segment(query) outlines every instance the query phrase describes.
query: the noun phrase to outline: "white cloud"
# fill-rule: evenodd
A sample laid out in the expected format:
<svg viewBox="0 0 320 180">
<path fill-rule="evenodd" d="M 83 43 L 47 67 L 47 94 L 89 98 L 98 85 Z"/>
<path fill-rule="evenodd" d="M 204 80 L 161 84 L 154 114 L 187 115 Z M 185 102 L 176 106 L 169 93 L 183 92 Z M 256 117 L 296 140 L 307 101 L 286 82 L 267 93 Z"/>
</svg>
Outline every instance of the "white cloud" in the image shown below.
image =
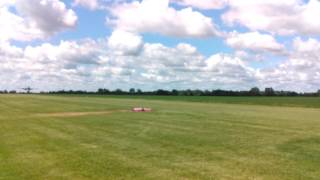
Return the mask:
<svg viewBox="0 0 320 180">
<path fill-rule="evenodd" d="M 45 90 L 60 89 L 84 89 L 95 90 L 100 87 L 111 88 L 122 88 L 127 89 L 131 87 L 148 89 L 167 88 L 177 88 L 181 89 L 192 88 L 210 89 L 214 88 L 235 89 L 248 89 L 254 86 L 264 87 L 271 86 L 277 89 L 315 91 L 320 85 L 320 42 L 315 39 L 304 40 L 296 37 L 290 57 L 275 67 L 257 69 L 253 68 L 239 57 L 226 54 L 217 53 L 207 58 L 200 53 L 194 46 L 184 43 L 178 44 L 174 47 L 168 47 L 161 44 L 143 43 L 139 54 L 127 56 L 127 48 L 120 48 L 116 51 L 110 48 L 106 39 L 99 40 L 63 41 L 57 45 L 46 43 L 36 46 L 28 46 L 24 48 L 19 48 L 7 42 L 0 43 L 0 89 L 9 88 L 18 88 L 26 86 L 30 86 Z"/>
<path fill-rule="evenodd" d="M 318 40 L 314 39 L 303 40 L 297 37 L 294 41 L 293 49 L 289 58 L 278 66 L 274 68 L 262 70 L 260 74 L 261 81 L 265 84 L 275 87 L 279 89 L 293 90 L 304 91 L 313 91 L 317 90 L 320 86 L 320 43 Z"/>
<path fill-rule="evenodd" d="M 226 55 L 217 55 L 207 59 L 197 51 L 195 47 L 189 44 L 181 43 L 174 47 L 167 47 L 161 44 L 156 44 L 144 43 L 141 48 L 140 53 L 133 56 L 126 55 L 127 49 L 117 49 L 125 52 L 119 53 L 107 46 L 107 40 L 99 40 L 95 41 L 89 39 L 80 41 L 63 41 L 57 45 L 46 43 L 36 46 L 28 46 L 25 48 L 19 48 L 9 44 L 4 43 L 0 44 L 0 59 L 2 60 L 0 66 L 0 89 L 9 88 L 17 88 L 26 86 L 30 86 L 45 90 L 60 89 L 87 89 L 94 90 L 100 87 L 113 88 L 128 88 L 131 86 L 148 89 L 167 88 L 196 88 L 200 87 L 207 88 L 222 87 L 231 88 L 232 85 L 247 84 L 241 87 L 249 87 L 252 80 L 252 73 L 247 71 L 252 71 L 239 59 L 235 59 Z M 8 79 L 15 79 L 9 82 Z M 224 82 L 233 82 L 228 84 Z"/>
<path fill-rule="evenodd" d="M 264 52 L 279 53 L 283 53 L 284 49 L 285 49 L 283 45 L 277 42 L 275 38 L 273 36 L 266 34 L 262 34 L 258 32 L 254 32 L 242 33 L 233 32 L 228 35 L 228 36 L 226 40 L 226 43 L 230 46 L 238 50 L 251 50 L 255 52 Z"/>
<path fill-rule="evenodd" d="M 60 31 L 64 29 L 75 27 L 77 21 L 77 17 L 74 11 L 66 8 L 66 5 L 62 1 L 58 0 L 16 0 L 16 5 L 18 12 L 22 14 L 29 22 L 29 24 L 35 25 L 35 26 L 43 31 L 49 35 Z"/>
<path fill-rule="evenodd" d="M 1 35 L 0 40 L 5 41 L 12 40 L 25 41 L 29 41 L 35 39 L 41 39 L 46 38 L 66 29 L 72 28 L 76 26 L 77 18 L 75 12 L 70 9 L 67 9 L 64 3 L 58 0 L 15 0 L 17 1 L 6 2 L 0 3 L 0 33 Z M 16 9 L 18 13 L 14 13 L 11 9 Z"/>
<path fill-rule="evenodd" d="M 227 0 L 172 0 L 172 2 L 174 2 L 184 6 L 191 6 L 200 9 L 220 9 L 225 7 L 227 3 Z"/>
<path fill-rule="evenodd" d="M 143 53 L 142 55 L 146 61 L 145 64 L 146 69 L 156 69 L 162 67 L 162 72 L 169 71 L 183 72 L 188 71 L 198 71 L 201 66 L 204 66 L 204 57 L 197 52 L 196 48 L 188 44 L 182 43 L 178 44 L 175 48 L 170 48 L 165 46 L 161 44 L 149 44 L 147 43 L 144 47 Z"/>
<path fill-rule="evenodd" d="M 22 56 L 23 52 L 21 49 L 22 48 L 19 48 L 10 44 L 11 43 L 5 42 L 1 42 L 0 40 L 0 56 L 3 57 L 9 58 Z M 3 59 L 2 60 L 3 62 Z"/>
<path fill-rule="evenodd" d="M 186 54 L 195 54 L 197 53 L 197 49 L 193 46 L 189 44 L 185 43 L 182 43 L 178 44 L 176 48 L 181 51 L 185 53 Z"/>
<path fill-rule="evenodd" d="M 318 40 L 311 38 L 310 38 L 305 41 L 298 37 L 299 38 L 295 38 L 293 42 L 293 45 L 295 52 L 306 52 L 320 54 L 319 49 L 320 51 L 320 44 Z"/>
<path fill-rule="evenodd" d="M 1 36 L 0 37 L 0 41 L 5 41 L 13 39 L 13 40 L 28 41 L 32 39 L 40 38 L 44 36 L 42 31 L 35 27 L 29 24 L 26 20 L 19 16 L 15 14 L 10 12 L 8 6 L 3 6 L 1 7 L 0 8 L 0 32 Z"/>
<path fill-rule="evenodd" d="M 106 47 L 98 41 L 88 40 L 81 41 L 62 41 L 59 45 L 54 45 L 47 43 L 42 44 L 38 46 L 28 46 L 25 48 L 18 48 L 9 44 L 0 44 L 0 57 L 1 61 L 0 66 L 1 77 L 0 88 L 13 88 L 18 89 L 22 87 L 29 86 L 37 87 L 41 89 L 62 89 L 67 87 L 72 88 L 73 84 L 75 88 L 80 87 L 84 89 L 86 88 L 83 83 L 89 84 L 93 77 L 91 76 L 93 71 L 100 63 L 100 56 L 104 56 Z M 2 51 L 6 51 L 8 53 L 3 53 Z"/>
<path fill-rule="evenodd" d="M 186 8 L 181 10 L 177 10 L 173 8 L 169 7 L 169 0 L 144 0 L 141 2 L 135 1 L 131 3 L 123 3 L 118 5 L 111 9 L 112 19 L 109 19 L 109 23 L 113 24 L 116 28 L 125 31 L 136 33 L 156 33 L 164 35 L 180 37 L 205 37 L 214 36 L 218 34 L 218 32 L 211 18 L 205 16 L 199 12 L 194 11 L 190 8 Z"/>
<path fill-rule="evenodd" d="M 82 6 L 90 9 L 93 10 L 97 9 L 99 7 L 98 0 L 74 0 L 74 5 L 77 6 Z"/>
<path fill-rule="evenodd" d="M 1 0 L 0 3 L 0 7 L 6 7 L 4 6 L 14 5 L 15 1 L 16 0 Z"/>
<path fill-rule="evenodd" d="M 106 10 L 113 7 L 115 5 L 130 1 L 131 0 L 71 0 L 73 1 L 72 6 L 77 7 L 81 7 L 86 8 L 93 11 L 94 10 Z"/>
<path fill-rule="evenodd" d="M 232 25 L 239 24 L 249 28 L 249 29 L 253 31 L 260 30 L 282 35 L 300 34 L 313 35 L 320 35 L 320 21 L 315 20 L 320 16 L 320 2 L 317 0 L 310 0 L 307 2 L 300 0 L 250 0 L 245 1 L 229 0 L 229 8 L 227 12 L 223 14 L 222 18 L 227 24 Z"/>
<path fill-rule="evenodd" d="M 109 48 L 113 49 L 115 52 L 121 55 L 135 55 L 139 53 L 143 45 L 143 42 L 142 37 L 129 32 L 127 32 L 120 30 L 115 30 L 109 38 L 108 40 L 108 44 Z"/>
<path fill-rule="evenodd" d="M 232 86 L 235 87 L 243 86 L 249 88 L 251 84 L 255 84 L 256 83 L 255 76 L 255 70 L 247 65 L 239 58 L 224 54 L 216 54 L 209 57 L 206 61 L 207 66 L 206 68 L 207 72 L 209 72 L 211 76 L 207 77 L 210 78 L 207 80 L 215 81 L 221 84 L 227 84 Z"/>
</svg>

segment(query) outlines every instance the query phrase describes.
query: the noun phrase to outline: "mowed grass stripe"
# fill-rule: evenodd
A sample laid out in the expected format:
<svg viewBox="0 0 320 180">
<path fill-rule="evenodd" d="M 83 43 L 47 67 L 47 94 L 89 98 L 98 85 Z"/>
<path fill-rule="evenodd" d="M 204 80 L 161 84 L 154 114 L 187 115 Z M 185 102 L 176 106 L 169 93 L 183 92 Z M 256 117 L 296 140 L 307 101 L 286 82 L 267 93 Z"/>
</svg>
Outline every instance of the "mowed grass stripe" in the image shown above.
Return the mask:
<svg viewBox="0 0 320 180">
<path fill-rule="evenodd" d="M 320 97 L 267 97 L 263 96 L 259 97 L 229 96 L 172 96 L 159 96 L 151 95 L 153 96 L 140 95 L 128 96 L 120 95 L 122 96 L 116 95 L 102 95 L 104 96 L 99 95 L 57 95 L 61 97 L 77 97 L 96 98 L 100 99 L 105 98 L 130 99 L 152 100 L 171 101 L 193 102 L 210 103 L 236 104 L 249 105 L 265 105 L 270 106 L 293 107 L 299 107 L 316 108 L 320 108 Z"/>
<path fill-rule="evenodd" d="M 319 109 L 258 106 L 248 105 L 214 104 L 186 102 L 173 102 L 146 100 L 119 99 L 76 97 L 32 96 L 24 96 L 20 102 L 11 104 L 11 98 L 19 102 L 19 96 L 10 97 L 6 96 L 0 102 L 4 99 L 9 106 L 1 106 L 4 112 L 8 112 L 13 106 L 19 110 L 14 113 L 2 113 L 0 135 L 0 157 L 5 160 L 0 162 L 0 179 L 173 179 L 316 179 L 320 176 L 319 171 L 319 131 L 320 123 L 318 118 L 320 114 Z M 105 115 L 99 114 L 75 117 L 36 117 L 38 112 L 85 112 L 89 110 L 93 112 L 110 109 L 129 109 L 133 106 L 142 104 L 154 108 L 154 113 L 138 113 L 124 112 Z M 27 108 L 25 102 L 31 103 Z"/>
</svg>

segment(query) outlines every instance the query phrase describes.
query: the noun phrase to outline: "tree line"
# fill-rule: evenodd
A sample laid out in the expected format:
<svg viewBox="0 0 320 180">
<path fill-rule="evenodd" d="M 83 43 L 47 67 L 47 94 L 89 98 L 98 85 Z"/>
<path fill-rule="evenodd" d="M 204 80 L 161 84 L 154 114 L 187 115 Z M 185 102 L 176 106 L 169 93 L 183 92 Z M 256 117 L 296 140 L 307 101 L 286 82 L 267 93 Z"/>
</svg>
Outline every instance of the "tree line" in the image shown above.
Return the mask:
<svg viewBox="0 0 320 180">
<path fill-rule="evenodd" d="M 272 88 L 265 88 L 263 92 L 259 88 L 255 87 L 249 90 L 245 91 L 225 90 L 218 89 L 214 90 L 198 90 L 200 89 L 193 90 L 189 89 L 185 90 L 178 90 L 174 89 L 172 90 L 168 90 L 160 89 L 152 91 L 144 91 L 140 89 L 136 89 L 132 88 L 127 91 L 121 89 L 111 90 L 103 88 L 98 89 L 96 92 L 80 91 L 75 91 L 71 90 L 67 91 L 63 90 L 59 91 L 51 91 L 46 93 L 53 94 L 88 94 L 111 95 L 149 95 L 172 96 L 320 96 L 320 91 L 312 93 L 298 93 L 294 91 L 277 91 Z"/>
<path fill-rule="evenodd" d="M 220 89 L 212 90 L 198 90 L 200 89 L 193 90 L 189 89 L 185 90 L 178 90 L 174 89 L 172 90 L 168 90 L 160 89 L 152 91 L 144 91 L 140 89 L 136 89 L 132 88 L 126 91 L 121 89 L 112 90 L 101 88 L 96 91 L 72 90 L 47 91 L 47 92 L 43 91 L 39 93 L 44 94 L 86 94 L 109 95 L 148 95 L 153 96 L 151 95 L 170 96 L 320 96 L 320 91 L 312 93 L 300 93 L 293 91 L 278 91 L 271 88 L 265 88 L 262 92 L 258 87 L 254 87 L 249 90 L 245 91 L 225 90 Z M 5 94 L 9 93 L 13 94 L 18 93 L 30 93 L 29 91 L 21 92 L 3 90 L 5 91 L 0 91 L 1 94 Z"/>
</svg>

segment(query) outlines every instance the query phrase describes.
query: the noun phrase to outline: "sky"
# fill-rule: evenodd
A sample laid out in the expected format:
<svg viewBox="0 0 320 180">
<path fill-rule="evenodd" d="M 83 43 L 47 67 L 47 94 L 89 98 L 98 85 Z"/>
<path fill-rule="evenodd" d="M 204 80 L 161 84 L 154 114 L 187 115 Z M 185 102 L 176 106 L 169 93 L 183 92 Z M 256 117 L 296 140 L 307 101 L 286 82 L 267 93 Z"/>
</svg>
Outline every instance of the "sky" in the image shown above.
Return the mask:
<svg viewBox="0 0 320 180">
<path fill-rule="evenodd" d="M 41 91 L 69 89 L 94 91 L 100 88 L 115 89 L 120 88 L 126 90 L 132 87 L 145 90 L 168 89 L 216 89 L 247 90 L 253 87 L 265 88 L 272 87 L 277 90 L 292 90 L 300 92 L 312 92 L 320 89 L 320 0 L 155 0 L 0 0 L 0 90 L 18 90 L 29 86 Z"/>
</svg>

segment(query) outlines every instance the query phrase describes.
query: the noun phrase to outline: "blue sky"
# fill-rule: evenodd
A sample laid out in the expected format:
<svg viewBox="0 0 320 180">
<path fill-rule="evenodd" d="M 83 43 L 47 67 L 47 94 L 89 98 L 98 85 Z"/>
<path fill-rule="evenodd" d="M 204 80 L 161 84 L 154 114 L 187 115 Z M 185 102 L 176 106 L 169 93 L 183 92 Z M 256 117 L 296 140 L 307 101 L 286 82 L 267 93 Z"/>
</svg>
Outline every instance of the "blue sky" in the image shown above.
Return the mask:
<svg viewBox="0 0 320 180">
<path fill-rule="evenodd" d="M 183 89 L 187 88 L 212 89 L 220 88 L 241 90 L 256 86 L 260 88 L 273 87 L 280 90 L 315 91 L 320 88 L 320 37 L 320 23 L 316 20 L 320 15 L 320 2 L 316 0 L 272 0 L 268 1 L 256 0 L 237 1 L 233 0 L 126 0 L 40 0 L 4 0 L 0 5 L 1 14 L 0 21 L 0 50 L 1 64 L 0 89 L 16 89 L 22 86 L 31 86 L 41 90 L 75 89 L 94 90 L 101 87 L 112 89 L 134 87 L 148 90 L 161 88 L 166 89 Z"/>
</svg>

